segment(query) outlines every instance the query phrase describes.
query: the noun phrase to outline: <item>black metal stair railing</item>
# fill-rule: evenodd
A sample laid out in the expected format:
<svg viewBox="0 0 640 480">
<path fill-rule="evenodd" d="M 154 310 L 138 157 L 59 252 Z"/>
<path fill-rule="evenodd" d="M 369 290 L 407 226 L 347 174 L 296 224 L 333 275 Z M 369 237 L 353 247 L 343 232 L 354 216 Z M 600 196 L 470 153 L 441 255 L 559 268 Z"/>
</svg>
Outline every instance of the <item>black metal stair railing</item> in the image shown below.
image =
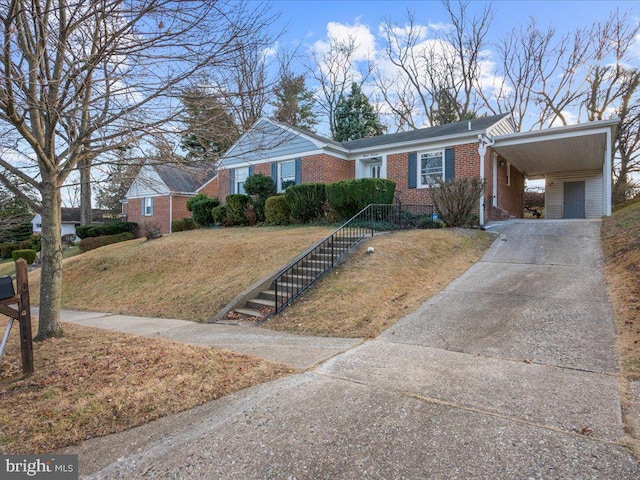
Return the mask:
<svg viewBox="0 0 640 480">
<path fill-rule="evenodd" d="M 280 312 L 321 277 L 324 273 L 330 269 L 365 237 L 374 235 L 375 231 L 383 231 L 414 228 L 426 228 L 434 222 L 433 207 L 428 205 L 370 204 L 346 222 L 331 234 L 323 239 L 280 271 L 273 282 L 273 289 L 275 293 L 275 314 Z"/>
</svg>

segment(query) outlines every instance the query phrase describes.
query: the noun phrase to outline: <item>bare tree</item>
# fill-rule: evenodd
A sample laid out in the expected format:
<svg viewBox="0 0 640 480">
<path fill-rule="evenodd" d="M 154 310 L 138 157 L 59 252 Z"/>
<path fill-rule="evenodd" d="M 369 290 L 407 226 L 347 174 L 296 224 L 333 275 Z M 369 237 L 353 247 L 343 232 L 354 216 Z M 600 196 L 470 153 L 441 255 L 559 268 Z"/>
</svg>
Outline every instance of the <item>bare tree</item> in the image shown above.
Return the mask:
<svg viewBox="0 0 640 480">
<path fill-rule="evenodd" d="M 364 83 L 369 76 L 373 68 L 373 64 L 369 61 L 364 71 L 359 70 L 356 59 L 357 41 L 352 37 L 343 40 L 330 37 L 327 49 L 315 49 L 312 53 L 312 63 L 306 66 L 312 77 L 319 83 L 319 89 L 317 103 L 327 116 L 331 137 L 335 136 L 335 110 L 339 101 L 351 87 L 354 82 L 360 84 Z"/>
<path fill-rule="evenodd" d="M 0 183 L 17 195 L 25 197 L 10 175 L 34 187 L 40 194 L 41 202 L 24 199 L 42 215 L 42 266 L 38 339 L 60 333 L 59 317 L 62 277 L 61 212 L 61 187 L 79 163 L 122 147 L 131 140 L 152 132 L 176 116 L 181 103 L 175 99 L 181 85 L 203 67 L 225 67 L 234 63 L 240 47 L 249 48 L 253 32 L 269 24 L 267 6 L 228 0 L 211 2 L 159 0 L 134 1 L 114 0 L 40 1 L 0 0 L 1 23 L 0 56 L 0 122 L 9 127 L 4 147 L 12 153 L 0 159 Z"/>
<path fill-rule="evenodd" d="M 443 4 L 448 15 L 450 24 L 446 27 L 435 31 L 428 37 L 428 28 L 419 24 L 414 13 L 408 12 L 403 26 L 387 20 L 382 26 L 385 42 L 385 58 L 395 68 L 377 69 L 376 83 L 388 107 L 398 118 L 396 125 L 400 128 L 418 128 L 424 124 L 433 125 L 445 120 L 459 120 L 474 116 L 480 102 L 476 90 L 481 78 L 481 57 L 493 16 L 492 5 L 487 5 L 479 15 L 469 16 L 469 1 L 450 2 L 445 0 Z"/>
<path fill-rule="evenodd" d="M 531 18 L 526 28 L 514 28 L 498 43 L 496 48 L 497 66 L 493 83 L 489 89 L 485 88 L 481 85 L 476 86 L 478 93 L 482 98 L 487 109 L 494 114 L 503 113 L 512 113 L 517 131 L 522 130 L 528 114 L 535 107 L 533 90 L 541 80 L 541 72 L 538 66 L 542 63 L 541 59 L 548 56 L 552 47 L 552 42 L 555 37 L 555 30 L 550 26 L 544 31 L 539 29 L 534 18 Z"/>
</svg>

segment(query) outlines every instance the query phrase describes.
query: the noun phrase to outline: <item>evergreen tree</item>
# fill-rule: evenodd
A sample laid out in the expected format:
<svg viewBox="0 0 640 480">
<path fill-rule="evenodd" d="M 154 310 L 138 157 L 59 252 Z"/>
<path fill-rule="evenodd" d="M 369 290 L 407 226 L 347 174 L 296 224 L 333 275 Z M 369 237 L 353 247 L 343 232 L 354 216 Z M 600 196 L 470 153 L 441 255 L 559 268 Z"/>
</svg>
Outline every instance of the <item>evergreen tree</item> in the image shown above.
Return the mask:
<svg viewBox="0 0 640 480">
<path fill-rule="evenodd" d="M 341 96 L 336 108 L 335 117 L 335 129 L 334 140 L 341 142 L 380 135 L 384 132 L 385 128 L 380 122 L 378 115 L 374 110 L 365 94 L 363 94 L 359 85 L 354 82 L 348 97 Z"/>
<path fill-rule="evenodd" d="M 470 111 L 461 116 L 459 112 L 462 110 L 462 106 L 449 91 L 442 88 L 435 97 L 436 101 L 436 107 L 431 109 L 432 125 L 443 125 L 464 120 L 470 120 L 476 118 L 476 114 L 474 112 Z"/>
<path fill-rule="evenodd" d="M 232 146 L 239 136 L 239 130 L 233 116 L 223 102 L 216 96 L 199 87 L 186 89 L 181 99 L 184 106 L 185 114 L 184 121 L 186 125 L 186 133 L 181 140 L 181 147 L 191 159 L 209 162 L 214 162 Z"/>
<path fill-rule="evenodd" d="M 318 122 L 316 114 L 314 111 L 315 100 L 312 92 L 306 89 L 304 76 L 285 71 L 274 89 L 275 101 L 271 104 L 277 109 L 274 116 L 277 121 L 293 126 L 309 130 L 314 132 L 314 127 Z"/>
</svg>

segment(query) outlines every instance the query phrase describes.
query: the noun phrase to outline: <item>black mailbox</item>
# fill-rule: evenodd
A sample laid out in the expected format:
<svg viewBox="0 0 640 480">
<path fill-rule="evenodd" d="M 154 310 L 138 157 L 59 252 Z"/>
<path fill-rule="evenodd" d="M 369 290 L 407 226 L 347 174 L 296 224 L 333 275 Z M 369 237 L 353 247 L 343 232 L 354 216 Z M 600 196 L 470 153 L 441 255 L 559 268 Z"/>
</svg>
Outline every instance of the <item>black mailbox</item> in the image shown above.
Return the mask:
<svg viewBox="0 0 640 480">
<path fill-rule="evenodd" d="M 0 300 L 13 297 L 15 294 L 12 278 L 8 276 L 4 277 L 0 277 Z"/>
</svg>

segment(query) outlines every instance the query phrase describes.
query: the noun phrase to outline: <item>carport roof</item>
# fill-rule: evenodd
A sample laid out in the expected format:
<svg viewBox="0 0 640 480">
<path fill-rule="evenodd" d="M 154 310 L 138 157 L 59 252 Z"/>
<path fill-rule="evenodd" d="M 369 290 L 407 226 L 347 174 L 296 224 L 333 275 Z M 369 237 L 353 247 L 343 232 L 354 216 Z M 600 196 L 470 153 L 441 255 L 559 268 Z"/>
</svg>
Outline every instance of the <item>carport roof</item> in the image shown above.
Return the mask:
<svg viewBox="0 0 640 480">
<path fill-rule="evenodd" d="M 533 131 L 510 134 L 494 137 L 494 143 L 492 147 L 499 155 L 512 164 L 519 170 L 524 172 L 528 179 L 543 178 L 544 174 L 575 171 L 602 170 L 607 148 L 607 133 L 610 132 L 609 140 L 612 146 L 619 119 L 615 118 L 610 120 L 605 120 Z"/>
</svg>

